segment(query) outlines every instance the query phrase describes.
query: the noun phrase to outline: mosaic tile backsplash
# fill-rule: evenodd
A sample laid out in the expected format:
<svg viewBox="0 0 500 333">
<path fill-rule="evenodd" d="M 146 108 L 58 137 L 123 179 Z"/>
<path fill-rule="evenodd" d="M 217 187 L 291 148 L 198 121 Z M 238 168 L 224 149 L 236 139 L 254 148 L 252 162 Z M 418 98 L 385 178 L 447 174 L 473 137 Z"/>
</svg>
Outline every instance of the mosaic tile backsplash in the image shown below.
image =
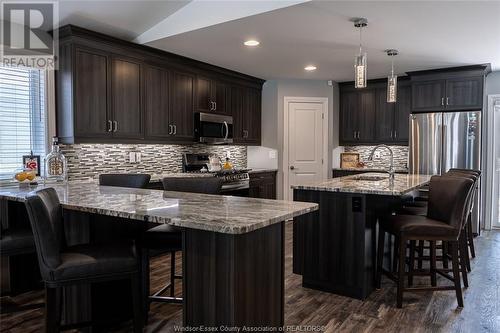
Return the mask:
<svg viewBox="0 0 500 333">
<path fill-rule="evenodd" d="M 182 171 L 182 153 L 208 153 L 218 155 L 224 162 L 227 152 L 230 152 L 231 161 L 236 168 L 245 168 L 247 161 L 247 148 L 239 146 L 212 146 L 197 144 L 190 145 L 120 144 L 76 144 L 74 145 L 62 145 L 61 150 L 67 159 L 68 167 L 68 179 L 73 180 L 95 178 L 102 173 L 124 173 L 128 172 L 147 173 L 155 174 L 172 172 L 173 173 Z M 137 163 L 129 163 L 129 152 L 140 152 L 141 156 L 141 162 Z"/>
<path fill-rule="evenodd" d="M 344 149 L 345 152 L 352 152 L 360 154 L 360 161 L 364 162 L 367 168 L 386 168 L 389 166 L 390 154 L 388 150 L 384 148 L 380 148 L 376 151 L 380 152 L 380 158 L 376 158 L 374 157 L 373 161 L 368 161 L 368 158 L 372 150 L 375 146 L 345 146 Z M 393 151 L 394 157 L 394 169 L 407 169 L 408 165 L 408 146 L 390 146 Z"/>
</svg>

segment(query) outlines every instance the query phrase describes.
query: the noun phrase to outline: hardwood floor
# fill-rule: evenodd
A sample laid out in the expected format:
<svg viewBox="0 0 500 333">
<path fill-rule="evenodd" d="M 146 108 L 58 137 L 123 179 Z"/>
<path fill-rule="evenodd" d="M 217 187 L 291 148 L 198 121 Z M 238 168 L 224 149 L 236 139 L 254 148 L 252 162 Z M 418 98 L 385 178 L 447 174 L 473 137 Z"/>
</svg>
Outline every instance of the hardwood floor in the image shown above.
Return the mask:
<svg viewBox="0 0 500 333">
<path fill-rule="evenodd" d="M 382 289 L 374 292 L 364 301 L 338 296 L 301 287 L 301 277 L 292 273 L 292 224 L 286 224 L 286 276 L 285 321 L 286 325 L 305 325 L 324 326 L 326 332 L 500 332 L 500 231 L 485 232 L 475 240 L 477 257 L 472 261 L 472 271 L 469 276 L 470 287 L 464 291 L 465 308 L 456 309 L 456 301 L 454 292 L 405 293 L 403 308 L 398 310 L 395 306 L 395 285 L 388 279 L 383 280 Z M 33 310 L 22 313 L 1 315 L 0 320 L 0 332 L 43 332 L 43 310 Z M 149 323 L 146 332 L 174 332 L 174 325 L 180 325 L 182 321 L 182 306 L 154 303 L 151 308 Z M 153 288 L 158 288 L 166 282 L 169 272 L 169 263 L 168 256 L 153 259 L 152 265 L 151 282 Z M 32 292 L 15 297 L 16 302 L 36 302 L 42 300 L 43 292 Z M 131 332 L 131 323 L 126 323 L 116 328 L 112 332 Z M 176 285 L 177 295 L 181 295 L 181 282 Z M 416 283 L 427 283 L 426 278 L 416 279 Z M 180 264 L 176 270 L 181 271 Z M 180 256 L 176 262 L 181 262 Z"/>
</svg>

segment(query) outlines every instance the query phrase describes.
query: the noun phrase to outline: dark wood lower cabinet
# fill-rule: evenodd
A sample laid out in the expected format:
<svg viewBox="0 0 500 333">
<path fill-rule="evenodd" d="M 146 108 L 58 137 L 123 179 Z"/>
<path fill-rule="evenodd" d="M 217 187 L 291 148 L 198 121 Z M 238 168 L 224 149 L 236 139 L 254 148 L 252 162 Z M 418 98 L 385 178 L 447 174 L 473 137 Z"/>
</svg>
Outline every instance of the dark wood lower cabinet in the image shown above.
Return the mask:
<svg viewBox="0 0 500 333">
<path fill-rule="evenodd" d="M 250 197 L 266 199 L 276 199 L 276 175 L 277 171 L 271 171 L 267 172 L 260 172 L 250 173 L 250 184 L 249 195 Z"/>
<path fill-rule="evenodd" d="M 247 234 L 233 235 L 190 229 L 184 230 L 183 265 L 183 326 L 219 326 L 224 325 L 237 327 L 248 326 L 259 326 L 281 327 L 284 323 L 284 223 L 279 223 Z"/>
</svg>

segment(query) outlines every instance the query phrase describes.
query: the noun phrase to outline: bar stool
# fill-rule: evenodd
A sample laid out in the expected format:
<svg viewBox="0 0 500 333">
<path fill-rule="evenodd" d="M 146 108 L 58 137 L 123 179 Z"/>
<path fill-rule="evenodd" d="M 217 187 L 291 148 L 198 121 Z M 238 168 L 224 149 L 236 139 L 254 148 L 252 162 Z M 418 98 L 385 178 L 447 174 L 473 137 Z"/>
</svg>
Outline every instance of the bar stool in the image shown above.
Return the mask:
<svg viewBox="0 0 500 333">
<path fill-rule="evenodd" d="M 464 177 L 442 176 L 432 176 L 430 184 L 427 216 L 409 215 L 392 215 L 379 220 L 379 235 L 377 259 L 377 270 L 376 285 L 380 288 L 382 274 L 386 275 L 397 283 L 397 307 L 402 308 L 403 292 L 408 291 L 451 290 L 455 290 L 459 307 L 463 307 L 463 300 L 460 279 L 459 254 L 459 239 L 473 187 L 473 181 Z M 431 279 L 431 287 L 404 287 L 404 276 L 411 277 L 415 275 L 412 271 L 412 257 L 415 251 L 410 251 L 410 262 L 408 273 L 405 272 L 406 250 L 406 245 L 408 241 L 412 244 L 420 240 L 430 241 L 430 247 L 431 255 L 429 275 Z M 399 245 L 397 276 L 383 269 L 385 232 L 395 236 Z M 452 267 L 453 277 L 449 275 L 447 270 L 436 269 L 436 258 L 435 245 L 436 241 L 448 242 L 451 247 Z M 436 277 L 437 273 L 454 282 L 454 286 L 437 286 Z"/>
<path fill-rule="evenodd" d="M 62 287 L 96 282 L 111 281 L 126 279 L 130 280 L 132 293 L 134 332 L 142 332 L 142 317 L 140 291 L 140 275 L 138 269 L 138 262 L 135 256 L 133 247 L 119 246 L 115 244 L 111 246 L 101 245 L 78 245 L 69 247 L 65 245 L 61 206 L 56 191 L 52 188 L 47 188 L 28 194 L 25 203 L 33 232 L 40 270 L 43 279 L 45 284 L 46 304 L 45 324 L 46 332 L 58 332 L 69 327 L 60 326 Z M 71 325 L 71 329 L 80 326 L 89 326 L 93 323 L 83 323 L 76 325 Z"/>
<path fill-rule="evenodd" d="M 179 297 L 175 297 L 175 279 L 182 279 L 182 275 L 175 275 L 175 262 L 176 252 L 182 251 L 182 229 L 164 224 L 148 230 L 144 235 L 143 246 L 150 251 L 143 251 L 143 255 L 147 256 L 151 253 L 159 254 L 170 252 L 171 260 L 170 281 L 162 288 L 149 297 L 150 301 L 169 303 L 182 303 L 183 298 Z M 164 190 L 171 191 L 212 194 L 219 194 L 222 186 L 222 179 L 214 177 L 167 177 L 162 180 Z M 148 266 L 144 271 L 149 273 L 149 257 L 144 257 L 143 260 Z M 169 296 L 160 296 L 167 290 L 171 291 Z M 149 282 L 149 277 L 145 277 L 144 280 Z M 147 290 L 150 289 L 148 284 Z"/>
</svg>

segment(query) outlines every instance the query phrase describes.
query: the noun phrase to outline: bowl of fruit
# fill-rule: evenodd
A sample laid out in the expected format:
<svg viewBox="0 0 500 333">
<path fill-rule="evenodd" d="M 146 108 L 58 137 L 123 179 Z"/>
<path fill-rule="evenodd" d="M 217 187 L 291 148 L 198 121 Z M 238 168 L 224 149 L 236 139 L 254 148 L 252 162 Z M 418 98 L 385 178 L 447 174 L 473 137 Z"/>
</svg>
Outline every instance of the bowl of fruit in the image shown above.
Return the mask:
<svg viewBox="0 0 500 333">
<path fill-rule="evenodd" d="M 27 169 L 22 169 L 16 170 L 15 174 L 14 175 L 14 179 L 21 185 L 27 185 L 31 184 L 36 183 L 36 170 L 25 168 Z"/>
</svg>

